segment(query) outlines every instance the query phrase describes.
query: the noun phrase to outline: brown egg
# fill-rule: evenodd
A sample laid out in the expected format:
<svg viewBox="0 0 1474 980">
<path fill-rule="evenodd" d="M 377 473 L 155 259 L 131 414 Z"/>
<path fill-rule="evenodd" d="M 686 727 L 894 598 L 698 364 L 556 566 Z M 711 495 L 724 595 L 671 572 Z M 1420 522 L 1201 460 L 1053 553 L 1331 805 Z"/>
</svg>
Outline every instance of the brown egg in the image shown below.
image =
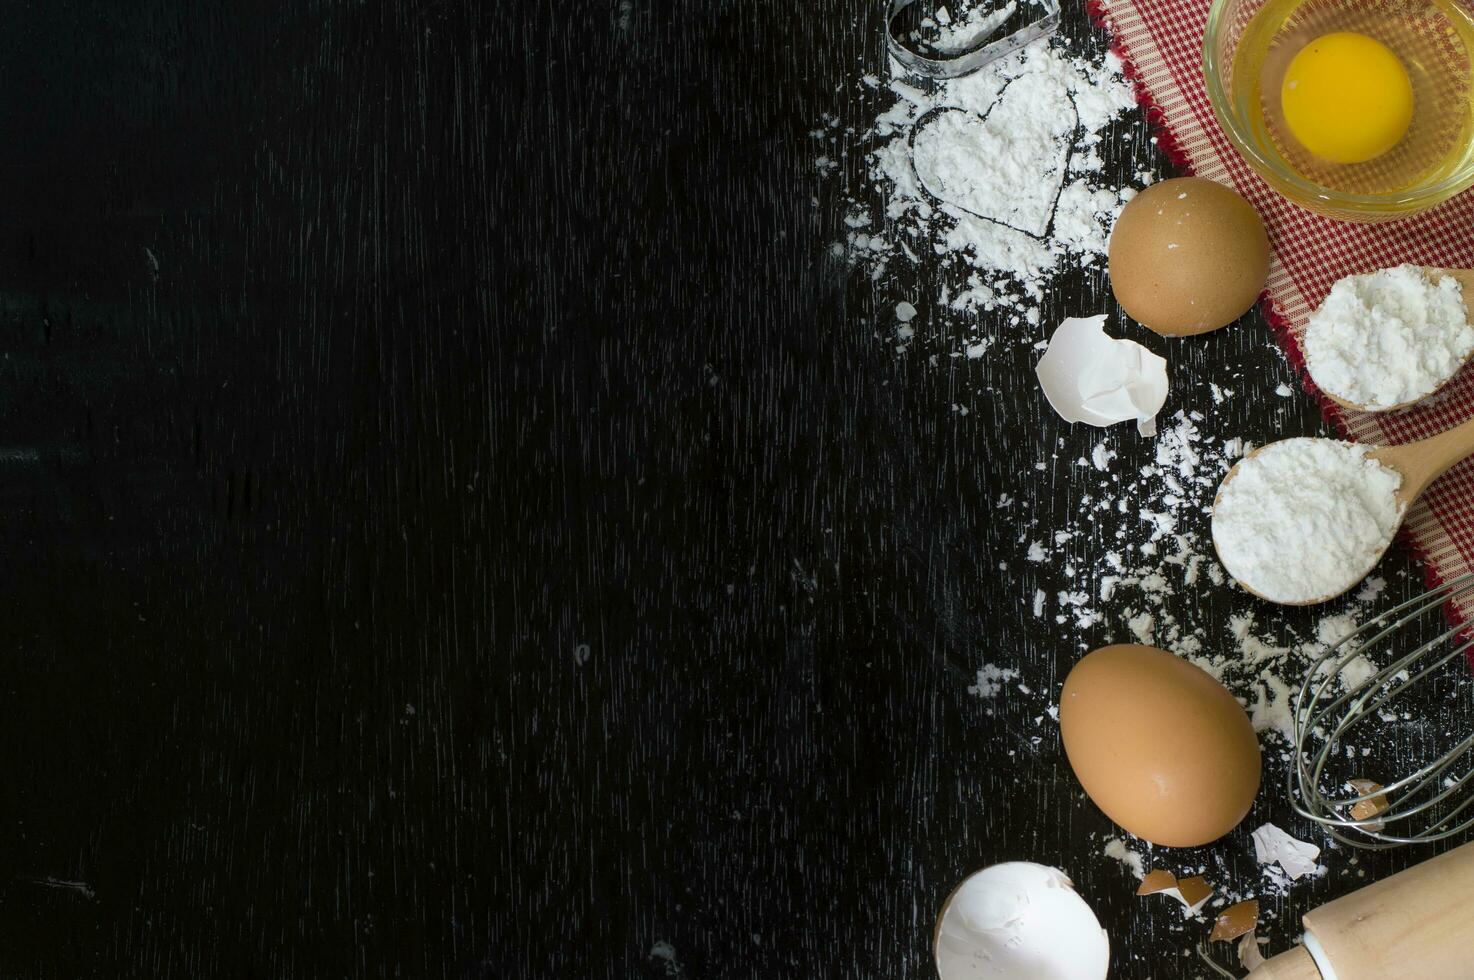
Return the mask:
<svg viewBox="0 0 1474 980">
<path fill-rule="evenodd" d="M 1065 681 L 1059 711 L 1062 736 L 1068 760 L 1089 797 L 1116 823 L 1136 836 L 1160 845 L 1186 847 L 1207 844 L 1228 832 L 1247 814 L 1259 787 L 1261 766 L 1258 742 L 1245 711 L 1221 683 L 1191 663 L 1162 650 L 1140 645 L 1116 645 L 1095 650 L 1077 663 Z"/>
<path fill-rule="evenodd" d="M 1201 334 L 1230 324 L 1249 309 L 1263 290 L 1269 267 L 1270 246 L 1261 220 L 1248 201 L 1226 186 L 1198 177 L 1164 180 L 1145 189 L 1124 207 L 1111 233 L 1108 250 L 1109 272 L 1115 297 L 1129 316 L 1160 334 L 1172 336 Z"/>
</svg>

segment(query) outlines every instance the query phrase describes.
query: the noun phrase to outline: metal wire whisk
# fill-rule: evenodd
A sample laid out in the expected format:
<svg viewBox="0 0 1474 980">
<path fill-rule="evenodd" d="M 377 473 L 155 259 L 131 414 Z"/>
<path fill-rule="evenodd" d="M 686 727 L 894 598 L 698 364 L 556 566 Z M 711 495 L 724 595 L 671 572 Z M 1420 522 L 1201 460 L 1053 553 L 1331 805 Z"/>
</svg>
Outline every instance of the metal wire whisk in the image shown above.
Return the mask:
<svg viewBox="0 0 1474 980">
<path fill-rule="evenodd" d="M 1392 706 L 1417 693 L 1420 684 L 1451 683 L 1458 688 L 1452 700 L 1467 705 L 1473 697 L 1465 686 L 1474 678 L 1466 664 L 1459 663 L 1474 647 L 1474 627 L 1454 626 L 1402 655 L 1397 650 L 1418 623 L 1449 601 L 1474 589 L 1473 571 L 1394 607 L 1341 639 L 1311 665 L 1303 681 L 1294 707 L 1295 757 L 1289 776 L 1291 802 L 1298 813 L 1326 827 L 1332 837 L 1354 847 L 1382 850 L 1410 843 L 1427 843 L 1453 836 L 1474 824 L 1474 755 L 1474 730 L 1441 755 L 1411 773 L 1376 787 L 1354 787 L 1341 774 L 1374 775 L 1357 769 L 1378 764 L 1368 754 L 1390 741 L 1382 722 L 1400 718 Z M 1426 690 L 1419 704 L 1408 709 L 1425 718 L 1430 711 Z M 1390 658 L 1386 666 L 1376 667 L 1384 655 Z"/>
</svg>

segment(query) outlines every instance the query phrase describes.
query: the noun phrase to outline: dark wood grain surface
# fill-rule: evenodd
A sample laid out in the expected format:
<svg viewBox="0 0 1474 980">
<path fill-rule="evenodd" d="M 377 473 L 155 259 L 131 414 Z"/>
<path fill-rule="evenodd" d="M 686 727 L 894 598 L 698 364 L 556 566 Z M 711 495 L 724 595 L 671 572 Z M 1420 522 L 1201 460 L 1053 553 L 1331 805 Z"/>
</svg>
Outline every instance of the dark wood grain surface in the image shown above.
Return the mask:
<svg viewBox="0 0 1474 980">
<path fill-rule="evenodd" d="M 1043 691 L 1111 630 L 1043 630 L 1026 606 L 1052 572 L 1018 562 L 1016 517 L 994 510 L 1000 493 L 1024 498 L 1040 528 L 1068 518 L 1088 486 L 1070 464 L 1097 436 L 1059 423 L 1036 392 L 1027 344 L 1000 344 L 983 360 L 930 359 L 955 328 L 920 302 L 919 340 L 903 355 L 876 337 L 895 302 L 928 294 L 928 269 L 900 269 L 874 283 L 831 254 L 861 161 L 825 178 L 814 161 L 836 149 L 808 135 L 824 112 L 863 129 L 876 107 L 857 79 L 881 64 L 880 4 L 360 2 L 241 4 L 137 0 L 9 2 L 0 39 L 0 627 L 3 643 L 0 974 L 6 977 L 927 978 L 938 902 L 967 871 L 1010 857 L 1061 865 L 1073 875 L 1114 938 L 1114 977 L 1194 976 L 1187 952 L 1202 929 L 1132 897 L 1133 881 L 1099 852 L 1111 824 L 1081 796 L 1036 701 L 980 701 L 966 690 L 980 662 L 1015 663 Z M 1206 382 L 1231 376 L 1248 394 L 1216 409 L 1213 430 L 1254 439 L 1321 430 L 1310 401 L 1269 394 L 1292 375 L 1254 317 L 1189 345 L 1129 334 L 1172 355 L 1176 406 L 1211 410 Z M 1111 308 L 1098 270 L 1063 279 L 1043 301 L 1043 322 Z M 1265 908 L 1281 945 L 1299 911 L 1358 882 L 1340 870 Z M 1184 858 L 1253 883 L 1243 834 Z M 1106 148 L 1117 173 L 1154 159 L 1139 119 L 1136 142 Z M 1173 601 L 1218 610 L 1243 598 L 1208 587 Z M 1267 784 L 1255 815 L 1288 821 L 1282 790 Z M 1103 43 L 1071 4 L 1067 31 L 1085 49 Z M 1400 554 L 1388 560 L 1392 592 L 1412 587 Z M 1151 448 L 1123 437 L 1122 465 L 1141 465 Z M 1416 855 L 1362 860 L 1374 874 Z"/>
</svg>

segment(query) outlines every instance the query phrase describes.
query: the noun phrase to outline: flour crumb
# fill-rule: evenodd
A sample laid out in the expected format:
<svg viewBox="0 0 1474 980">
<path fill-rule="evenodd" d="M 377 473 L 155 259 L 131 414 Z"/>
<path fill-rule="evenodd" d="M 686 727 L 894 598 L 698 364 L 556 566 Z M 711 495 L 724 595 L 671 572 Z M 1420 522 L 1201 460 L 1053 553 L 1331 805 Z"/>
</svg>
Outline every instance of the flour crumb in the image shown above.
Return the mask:
<svg viewBox="0 0 1474 980">
<path fill-rule="evenodd" d="M 651 948 L 648 954 L 648 959 L 662 963 L 666 977 L 675 978 L 680 978 L 685 976 L 684 970 L 677 957 L 676 950 L 672 944 L 664 940 L 658 940 Z"/>
<path fill-rule="evenodd" d="M 1001 692 L 1008 683 L 1018 678 L 1020 673 L 1015 669 L 997 666 L 990 664 L 985 664 L 977 671 L 976 683 L 968 688 L 969 693 L 984 698 L 992 698 Z"/>
<path fill-rule="evenodd" d="M 1145 877 L 1145 868 L 1143 856 L 1140 852 L 1133 850 L 1121 838 L 1111 838 L 1105 844 L 1103 850 L 1104 855 L 1119 862 L 1138 879 Z"/>
</svg>

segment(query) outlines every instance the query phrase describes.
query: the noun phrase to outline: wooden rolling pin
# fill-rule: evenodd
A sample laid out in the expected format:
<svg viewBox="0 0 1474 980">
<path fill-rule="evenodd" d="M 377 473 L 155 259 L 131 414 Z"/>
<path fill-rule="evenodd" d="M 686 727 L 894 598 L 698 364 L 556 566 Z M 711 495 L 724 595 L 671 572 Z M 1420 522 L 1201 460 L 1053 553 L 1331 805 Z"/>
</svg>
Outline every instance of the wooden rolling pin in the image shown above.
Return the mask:
<svg viewBox="0 0 1474 980">
<path fill-rule="evenodd" d="M 1249 974 L 1247 980 L 1383 980 L 1390 978 L 1456 980 L 1474 977 L 1474 843 L 1469 843 L 1324 905 L 1303 917 L 1306 943 L 1269 960 Z"/>
</svg>

